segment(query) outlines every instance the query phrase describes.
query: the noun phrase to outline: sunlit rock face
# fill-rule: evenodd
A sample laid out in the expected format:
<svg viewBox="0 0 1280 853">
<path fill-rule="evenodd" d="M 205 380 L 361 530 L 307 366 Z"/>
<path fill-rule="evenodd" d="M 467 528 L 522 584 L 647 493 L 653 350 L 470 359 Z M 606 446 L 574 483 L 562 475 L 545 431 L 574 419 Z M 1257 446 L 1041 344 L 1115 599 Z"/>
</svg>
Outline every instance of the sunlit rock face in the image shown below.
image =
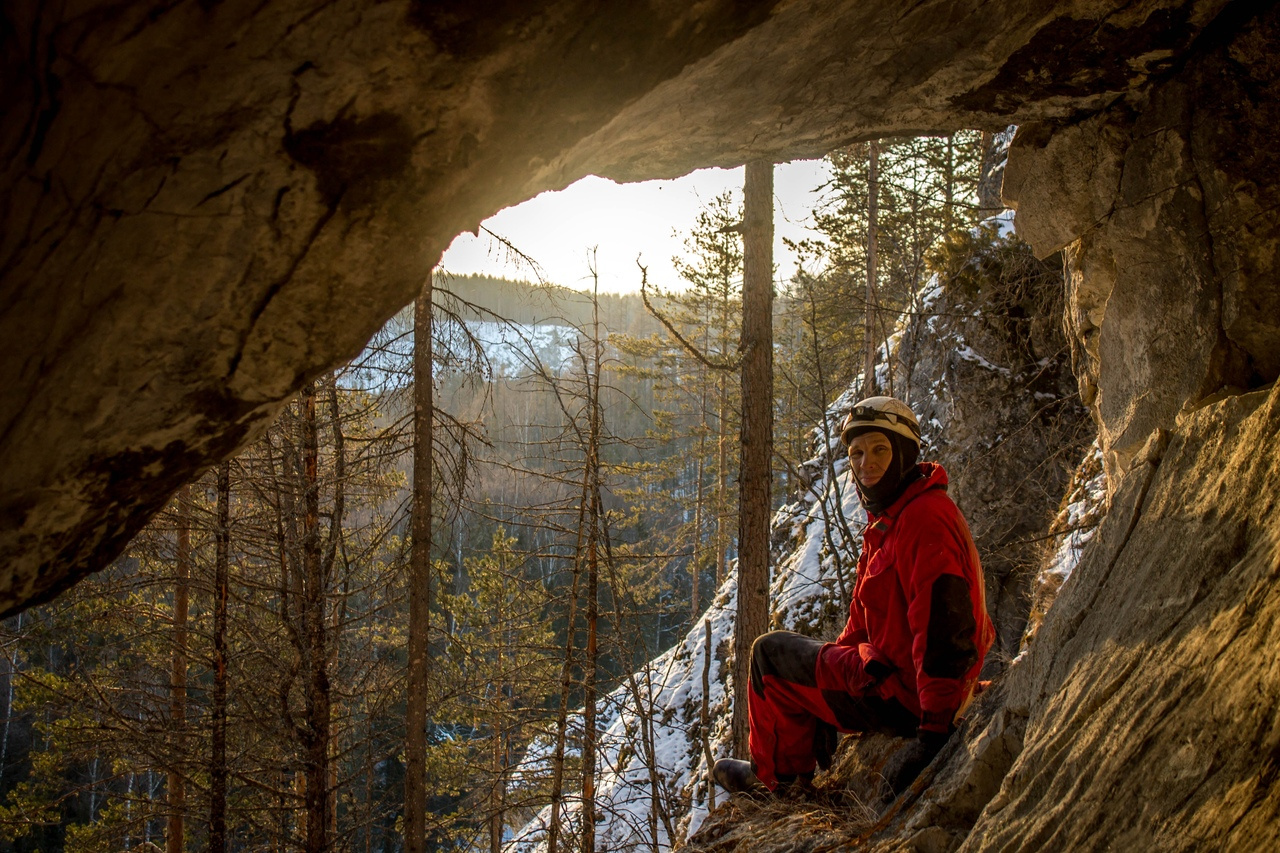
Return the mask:
<svg viewBox="0 0 1280 853">
<path fill-rule="evenodd" d="M 1264 850 L 1280 845 L 1280 830 L 1272 818 L 1279 803 L 1270 770 L 1280 741 L 1274 710 L 1280 699 L 1273 654 L 1280 608 L 1274 580 L 1280 561 L 1280 533 L 1276 503 L 1280 488 L 1280 456 L 1257 451 L 1280 441 L 1280 388 L 1216 402 L 1187 416 L 1179 430 L 1141 454 L 1116 494 L 1098 546 L 1089 551 L 1054 606 L 1026 661 L 1011 674 L 1006 715 L 1022 720 L 1021 750 L 966 842 L 965 850 L 1036 849 L 1087 849 L 1102 837 L 1118 848 L 1165 850 Z"/>
<path fill-rule="evenodd" d="M 1239 5 L 1203 37 L 1201 47 L 1172 78 L 1076 124 L 1023 126 L 1010 154 L 1005 194 L 1018 208 L 1018 228 L 1041 254 L 1066 249 L 1070 304 L 1067 317 L 1083 398 L 1094 410 L 1113 484 L 1154 428 L 1172 428 L 1181 412 L 1209 396 L 1263 386 L 1280 376 L 1280 287 L 1276 260 L 1280 242 L 1280 151 L 1273 138 L 1280 119 L 1280 62 L 1275 51 L 1280 25 L 1273 9 L 1257 16 L 1262 4 Z"/>
<path fill-rule="evenodd" d="M 244 445 L 311 376 L 353 354 L 384 319 L 415 295 L 450 238 L 501 208 L 593 172 L 629 179 L 675 175 L 703 165 L 816 154 L 853 139 L 910 131 L 1034 122 L 1069 127 L 1120 101 L 1141 120 L 1146 85 L 1175 71 L 1211 27 L 1243 2 L 924 2 L 742 2 L 599 4 L 583 2 L 223 2 L 50 4 L 18 0 L 0 10 L 4 98 L 0 100 L 0 329 L 5 381 L 0 387 L 0 611 L 46 598 L 109 561 L 180 483 Z M 1193 110 L 1184 122 L 1193 150 L 1225 159 L 1198 169 L 1202 197 L 1230 200 L 1224 215 L 1244 217 L 1240 193 L 1264 202 L 1262 193 L 1239 185 L 1263 163 L 1228 157 L 1234 126 L 1198 123 Z M 1270 335 L 1244 285 L 1206 299 L 1245 352 Z M 1263 259 L 1244 232 L 1213 255 L 1225 272 L 1236 256 L 1242 282 Z M 1161 377 L 1137 364 L 1102 368 L 1102 406 L 1127 407 L 1122 390 L 1108 391 L 1108 370 Z M 1098 238 L 1114 247 L 1146 222 L 1141 205 Z M 1195 338 L 1187 347 L 1235 365 L 1237 349 Z M 1184 73 L 1187 110 L 1216 83 Z M 1227 97 L 1260 97 L 1239 68 Z M 1109 324 L 1122 292 L 1114 292 L 1098 350 L 1107 364 Z M 1147 144 L 1175 148 L 1182 125 Z M 1192 234 L 1197 223 L 1181 213 L 1173 221 Z"/>
</svg>

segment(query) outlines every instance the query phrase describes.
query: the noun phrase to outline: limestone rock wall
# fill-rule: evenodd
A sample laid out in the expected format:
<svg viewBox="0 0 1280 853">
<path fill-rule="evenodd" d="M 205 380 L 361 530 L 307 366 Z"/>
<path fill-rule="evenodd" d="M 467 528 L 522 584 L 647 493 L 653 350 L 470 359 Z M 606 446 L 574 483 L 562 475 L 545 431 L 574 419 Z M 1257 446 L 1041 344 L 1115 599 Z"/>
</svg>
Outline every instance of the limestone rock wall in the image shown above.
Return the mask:
<svg viewBox="0 0 1280 853">
<path fill-rule="evenodd" d="M 1154 442 L 1118 490 L 1098 540 L 1062 591 L 1025 661 L 1012 671 L 1003 716 L 1026 720 L 1020 752 L 961 849 L 1100 849 L 1105 846 L 1166 850 L 1264 850 L 1280 846 L 1280 829 L 1273 819 L 1280 801 L 1273 777 L 1280 732 L 1274 713 L 1280 693 L 1273 651 L 1280 639 L 1280 597 L 1275 593 L 1280 551 L 1277 497 L 1280 493 L 1280 456 L 1262 451 L 1280 439 L 1280 388 L 1230 398 L 1195 411 L 1164 441 Z"/>
<path fill-rule="evenodd" d="M 1275 51 L 1280 21 L 1272 4 L 1237 4 L 1228 17 L 1240 30 L 1227 29 L 1225 21 L 1204 36 L 1198 52 L 1171 79 L 1082 121 L 1063 125 L 1037 124 L 1021 128 L 1010 153 L 1004 196 L 1018 211 L 1018 230 L 1042 255 L 1064 249 L 1068 278 L 1068 324 L 1082 395 L 1098 421 L 1109 474 L 1114 483 L 1155 428 L 1170 428 L 1181 411 L 1212 394 L 1236 392 L 1268 384 L 1280 376 L 1280 298 L 1276 262 L 1280 239 L 1280 191 L 1275 180 L 1280 159 L 1273 132 L 1280 123 L 1280 62 Z"/>
<path fill-rule="evenodd" d="M 825 0 L 593 3 L 577 0 L 521 2 L 264 0 L 87 0 L 73 4 L 15 0 L 0 9 L 0 368 L 0 614 L 48 597 L 109 560 L 179 484 L 244 445 L 310 377 L 353 354 L 386 317 L 413 298 L 447 242 L 499 209 L 592 172 L 628 179 L 671 176 L 705 165 L 816 155 L 854 139 L 908 131 L 1079 119 L 1168 73 L 1221 13 L 1247 4 L 1222 0 L 999 0 L 934 0 L 913 4 Z"/>
</svg>

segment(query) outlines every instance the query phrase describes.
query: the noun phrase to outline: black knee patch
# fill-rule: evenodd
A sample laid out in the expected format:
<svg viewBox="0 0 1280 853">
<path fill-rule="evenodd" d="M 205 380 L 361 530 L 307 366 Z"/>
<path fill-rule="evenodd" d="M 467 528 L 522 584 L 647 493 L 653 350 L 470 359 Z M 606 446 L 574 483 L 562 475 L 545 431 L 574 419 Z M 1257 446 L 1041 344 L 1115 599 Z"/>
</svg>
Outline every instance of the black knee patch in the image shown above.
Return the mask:
<svg viewBox="0 0 1280 853">
<path fill-rule="evenodd" d="M 816 687 L 816 665 L 819 653 L 824 643 L 802 635 L 786 631 L 775 631 L 758 637 L 752 646 L 751 679 L 752 689 L 758 694 L 763 694 L 763 679 L 767 676 L 773 676 L 801 686 Z"/>
</svg>

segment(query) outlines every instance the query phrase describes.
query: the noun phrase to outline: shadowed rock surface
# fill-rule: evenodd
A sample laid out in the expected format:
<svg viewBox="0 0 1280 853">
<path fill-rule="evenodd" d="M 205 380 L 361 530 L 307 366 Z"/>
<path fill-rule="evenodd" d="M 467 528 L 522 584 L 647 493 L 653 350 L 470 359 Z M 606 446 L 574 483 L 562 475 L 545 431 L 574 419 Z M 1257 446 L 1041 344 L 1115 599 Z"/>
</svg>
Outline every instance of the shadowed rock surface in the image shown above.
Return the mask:
<svg viewBox="0 0 1280 853">
<path fill-rule="evenodd" d="M 967 519 L 981 558 L 986 584 L 986 604 L 998 634 L 983 671 L 986 679 L 1002 670 L 1018 652 L 1030 607 L 1032 586 L 1044 548 L 1044 531 L 1059 506 L 1072 469 L 1095 432 L 1087 411 L 1081 406 L 1062 323 L 1063 283 L 1061 258 L 1045 264 L 1032 257 L 1026 245 L 1015 240 L 962 239 L 953 234 L 947 265 L 937 274 L 942 293 L 930 310 L 937 316 L 920 317 L 908 326 L 902 350 L 913 358 L 908 397 L 925 428 L 925 458 L 943 463 L 950 479 L 948 491 Z"/>
</svg>

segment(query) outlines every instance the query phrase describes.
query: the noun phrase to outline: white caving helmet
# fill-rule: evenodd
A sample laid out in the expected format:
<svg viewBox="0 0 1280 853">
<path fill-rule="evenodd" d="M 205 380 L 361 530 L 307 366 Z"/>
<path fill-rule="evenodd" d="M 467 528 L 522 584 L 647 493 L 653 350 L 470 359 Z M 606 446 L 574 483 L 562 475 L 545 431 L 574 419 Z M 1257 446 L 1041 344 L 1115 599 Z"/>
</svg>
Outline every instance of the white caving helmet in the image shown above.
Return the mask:
<svg viewBox="0 0 1280 853">
<path fill-rule="evenodd" d="M 842 443 L 846 446 L 859 434 L 873 428 L 895 433 L 914 442 L 918 449 L 921 443 L 919 426 L 916 416 L 906 404 L 896 398 L 888 396 L 874 396 L 858 402 L 848 414 L 842 424 L 840 431 Z"/>
</svg>

